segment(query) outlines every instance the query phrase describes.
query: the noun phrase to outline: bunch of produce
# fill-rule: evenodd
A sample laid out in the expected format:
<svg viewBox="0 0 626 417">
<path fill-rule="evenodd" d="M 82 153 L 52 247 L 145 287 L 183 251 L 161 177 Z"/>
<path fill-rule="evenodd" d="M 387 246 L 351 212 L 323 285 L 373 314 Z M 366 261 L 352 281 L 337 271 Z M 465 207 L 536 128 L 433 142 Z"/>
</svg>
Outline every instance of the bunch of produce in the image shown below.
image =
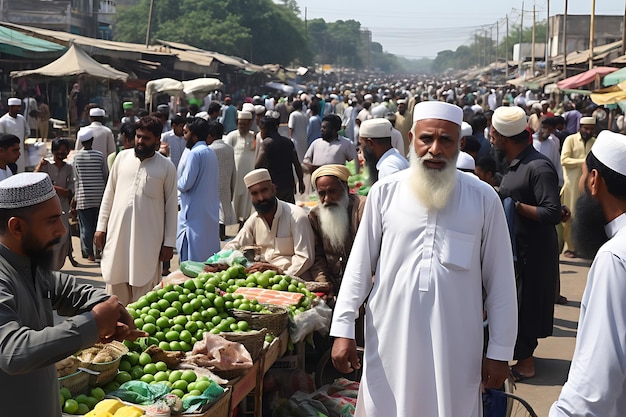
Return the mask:
<svg viewBox="0 0 626 417">
<path fill-rule="evenodd" d="M 306 285 L 288 276 L 278 274 L 274 271 L 257 272 L 246 275 L 246 269 L 241 265 L 232 266 L 225 270 L 217 272 L 205 272 L 202 268 L 204 264 L 197 262 L 183 262 L 180 270 L 202 271 L 180 285 L 168 284 L 164 288 L 152 291 L 126 307 L 133 318 L 137 327 L 150 335 L 146 341 L 142 341 L 144 350 L 151 344 L 155 344 L 165 351 L 191 351 L 195 343 L 201 339 L 205 331 L 217 334 L 224 332 L 244 332 L 250 330 L 250 325 L 244 320 L 238 320 L 227 312 L 233 309 L 264 313 L 270 313 L 258 299 L 249 299 L 244 295 L 235 292 L 241 288 L 261 288 L 303 294 L 298 303 L 287 306 L 292 314 L 297 314 L 310 308 L 311 302 L 316 296 L 306 289 Z M 133 350 L 133 344 L 127 345 Z"/>
<path fill-rule="evenodd" d="M 60 403 L 64 412 L 68 414 L 77 415 L 83 415 L 94 409 L 100 401 L 102 401 L 105 395 L 105 392 L 102 388 L 98 387 L 91 389 L 89 395 L 81 394 L 73 397 L 69 389 L 64 387 L 60 388 L 59 395 Z"/>
</svg>

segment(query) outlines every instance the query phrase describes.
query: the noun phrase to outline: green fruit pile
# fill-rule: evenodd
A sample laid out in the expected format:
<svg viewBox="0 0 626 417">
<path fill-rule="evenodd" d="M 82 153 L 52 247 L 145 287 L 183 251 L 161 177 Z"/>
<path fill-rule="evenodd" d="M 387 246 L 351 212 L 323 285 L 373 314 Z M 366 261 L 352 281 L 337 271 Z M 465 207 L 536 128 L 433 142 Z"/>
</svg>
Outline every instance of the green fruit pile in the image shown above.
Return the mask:
<svg viewBox="0 0 626 417">
<path fill-rule="evenodd" d="M 207 389 L 211 383 L 208 377 L 204 376 L 198 377 L 194 371 L 190 370 L 170 370 L 165 362 L 159 361 L 153 362 L 152 357 L 147 353 L 130 352 L 122 357 L 118 373 L 115 380 L 119 385 L 132 380 L 136 380 L 151 384 L 163 383 L 167 385 L 172 389 L 172 393 L 183 399 L 189 396 L 194 396 L 199 395 Z"/>
<path fill-rule="evenodd" d="M 93 409 L 97 403 L 103 399 L 105 395 L 105 391 L 101 388 L 98 387 L 91 390 L 90 395 L 82 394 L 72 397 L 70 390 L 64 387 L 59 390 L 59 399 L 63 412 L 74 415 L 84 415 Z"/>
</svg>

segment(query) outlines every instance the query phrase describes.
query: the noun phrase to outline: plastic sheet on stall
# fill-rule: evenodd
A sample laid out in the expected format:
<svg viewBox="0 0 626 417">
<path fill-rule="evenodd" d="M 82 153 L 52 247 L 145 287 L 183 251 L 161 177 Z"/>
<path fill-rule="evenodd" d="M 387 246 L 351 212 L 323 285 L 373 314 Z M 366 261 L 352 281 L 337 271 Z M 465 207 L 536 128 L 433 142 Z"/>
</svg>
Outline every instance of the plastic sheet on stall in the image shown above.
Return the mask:
<svg viewBox="0 0 626 417">
<path fill-rule="evenodd" d="M 332 315 L 332 309 L 326 305 L 324 301 L 320 299 L 316 304 L 309 309 L 290 318 L 289 321 L 289 332 L 291 340 L 295 343 L 302 341 L 308 335 L 316 331 L 324 335 L 328 333 Z"/>
</svg>

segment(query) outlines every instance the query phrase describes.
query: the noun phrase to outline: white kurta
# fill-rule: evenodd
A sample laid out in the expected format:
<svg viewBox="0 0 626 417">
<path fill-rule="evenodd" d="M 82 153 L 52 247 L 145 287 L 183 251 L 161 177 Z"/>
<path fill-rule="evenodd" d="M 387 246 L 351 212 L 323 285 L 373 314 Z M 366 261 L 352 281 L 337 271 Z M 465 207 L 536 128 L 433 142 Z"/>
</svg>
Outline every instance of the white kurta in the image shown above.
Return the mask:
<svg viewBox="0 0 626 417">
<path fill-rule="evenodd" d="M 27 148 L 25 145 L 25 139 L 29 137 L 30 129 L 26 120 L 21 114 L 18 114 L 16 118 L 12 117 L 7 113 L 0 118 L 0 133 L 12 134 L 21 139 L 20 148 L 20 157 L 16 162 L 17 168 L 17 172 L 24 172 L 25 168 L 27 152 Z"/>
<path fill-rule="evenodd" d="M 233 147 L 237 176 L 233 196 L 233 202 L 235 211 L 237 218 L 246 219 L 249 217 L 252 211 L 252 201 L 243 179 L 248 173 L 254 169 L 256 153 L 254 135 L 250 130 L 247 135 L 243 135 L 236 129 L 223 138 L 224 142 Z"/>
<path fill-rule="evenodd" d="M 549 417 L 570 417 L 575 416 L 604 417 L 623 417 L 626 411 L 626 346 L 624 334 L 626 327 L 626 304 L 623 300 L 626 296 L 626 214 L 622 214 L 605 227 L 607 235 L 612 238 L 600 248 L 594 260 L 588 275 L 585 291 L 582 298 L 576 345 L 567 381 L 563 387 L 560 396 L 550 409 Z"/>
<path fill-rule="evenodd" d="M 487 358 L 504 361 L 512 359 L 517 330 L 517 308 L 511 246 L 501 201 L 492 188 L 473 176 L 457 173 L 456 187 L 446 208 L 439 211 L 427 210 L 413 194 L 407 180 L 412 170 L 405 170 L 377 182 L 369 193 L 364 214 L 351 252 L 336 303 L 331 331 L 331 336 L 355 338 L 354 323 L 359 307 L 369 294 L 366 307 L 365 352 L 364 370 L 355 415 L 373 417 L 479 417 L 481 410 L 480 389 L 483 340 L 482 314 L 483 310 L 482 291 L 483 285 L 487 295 L 485 305 L 489 319 L 490 338 L 487 351 Z"/>
<path fill-rule="evenodd" d="M 261 247 L 261 253 L 266 261 L 282 269 L 285 274 L 292 276 L 300 276 L 309 270 L 314 261 L 315 255 L 315 247 L 314 234 L 307 215 L 303 209 L 287 202 L 277 200 L 278 206 L 271 226 L 257 213 L 253 213 L 233 240 L 224 246 L 224 249 L 239 249 L 244 246 L 255 245 Z"/>
<path fill-rule="evenodd" d="M 126 283 L 139 287 L 160 279 L 161 274 L 159 257 L 162 246 L 175 248 L 177 224 L 177 176 L 176 169 L 171 161 L 157 152 L 153 157 L 141 161 L 134 155 L 134 149 L 120 151 L 117 156 L 111 170 L 100 209 L 96 231 L 107 232 L 106 241 L 102 256 L 101 267 L 103 279 L 109 285 Z"/>
</svg>

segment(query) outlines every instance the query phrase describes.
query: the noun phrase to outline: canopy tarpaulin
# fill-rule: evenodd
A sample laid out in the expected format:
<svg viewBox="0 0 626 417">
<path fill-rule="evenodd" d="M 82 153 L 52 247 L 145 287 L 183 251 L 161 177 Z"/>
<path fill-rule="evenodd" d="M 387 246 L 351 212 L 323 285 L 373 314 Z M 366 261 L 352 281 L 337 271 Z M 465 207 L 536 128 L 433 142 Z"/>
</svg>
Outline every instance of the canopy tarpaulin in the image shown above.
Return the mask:
<svg viewBox="0 0 626 417">
<path fill-rule="evenodd" d="M 609 74 L 604 77 L 602 81 L 602 85 L 605 86 L 610 86 L 618 84 L 626 80 L 626 68 L 622 68 Z"/>
<path fill-rule="evenodd" d="M 565 79 L 558 82 L 557 86 L 560 90 L 573 89 L 586 85 L 595 81 L 598 76 L 603 76 L 612 73 L 618 69 L 614 67 L 597 67 L 571 77 Z"/>
<path fill-rule="evenodd" d="M 36 38 L 9 28 L 0 26 L 0 52 L 23 57 L 28 56 L 34 52 L 41 56 L 53 55 L 52 58 L 58 57 L 61 53 L 65 51 L 66 47 L 50 41 Z"/>
<path fill-rule="evenodd" d="M 215 90 L 217 90 L 223 87 L 223 83 L 219 79 L 213 78 L 200 78 L 192 80 L 182 82 L 184 86 L 183 90 L 186 95 L 194 95 L 207 94 Z"/>
<path fill-rule="evenodd" d="M 172 78 L 160 78 L 157 80 L 151 80 L 146 83 L 146 103 L 150 102 L 150 97 L 154 94 L 163 93 L 172 96 L 179 94 L 183 91 L 183 83 L 179 81 Z"/>
<path fill-rule="evenodd" d="M 594 91 L 590 96 L 591 100 L 598 105 L 605 105 L 616 104 L 621 101 L 626 100 L 626 80 L 616 85 Z"/>
<path fill-rule="evenodd" d="M 11 77 L 15 78 L 28 76 L 41 77 L 50 77 L 65 78 L 74 77 L 80 75 L 85 75 L 97 78 L 112 80 L 126 81 L 129 76 L 125 73 L 117 70 L 107 65 L 102 64 L 93 59 L 77 46 L 72 44 L 65 54 L 49 64 L 37 69 L 11 72 Z"/>
</svg>

